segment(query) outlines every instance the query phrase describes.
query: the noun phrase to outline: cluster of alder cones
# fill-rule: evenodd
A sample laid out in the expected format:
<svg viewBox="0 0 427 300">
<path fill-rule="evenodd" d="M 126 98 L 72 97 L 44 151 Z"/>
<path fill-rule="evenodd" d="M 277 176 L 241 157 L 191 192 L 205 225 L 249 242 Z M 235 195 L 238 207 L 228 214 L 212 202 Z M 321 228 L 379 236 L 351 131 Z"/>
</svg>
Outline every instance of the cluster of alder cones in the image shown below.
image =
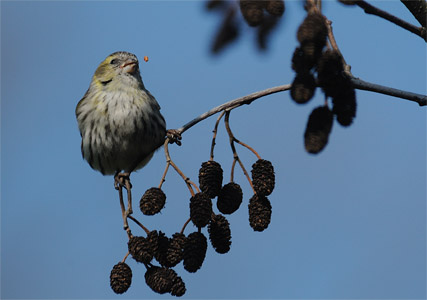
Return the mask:
<svg viewBox="0 0 427 300">
<path fill-rule="evenodd" d="M 196 193 L 191 197 L 189 206 L 191 222 L 199 229 L 187 235 L 182 232 L 177 232 L 168 238 L 163 232 L 155 230 L 148 232 L 146 237 L 140 236 L 131 236 L 128 243 L 128 251 L 132 258 L 146 267 L 145 279 L 146 283 L 154 292 L 162 294 L 169 293 L 174 296 L 182 296 L 186 291 L 185 284 L 182 279 L 172 268 L 181 262 L 186 271 L 193 273 L 200 269 L 204 261 L 208 245 L 207 238 L 202 232 L 202 228 L 207 227 L 210 242 L 213 248 L 217 253 L 224 254 L 230 250 L 231 242 L 231 234 L 230 225 L 224 214 L 232 214 L 240 207 L 243 199 L 243 191 L 237 183 L 232 182 L 222 185 L 223 177 L 223 170 L 218 162 L 211 160 L 203 163 L 199 171 L 199 184 L 201 192 Z M 259 159 L 252 167 L 252 182 L 255 193 L 249 201 L 249 224 L 256 231 L 262 231 L 268 227 L 271 219 L 271 204 L 267 197 L 273 191 L 275 184 L 275 175 L 273 165 L 267 160 Z M 140 201 L 140 209 L 144 215 L 153 215 L 159 213 L 164 207 L 166 200 L 166 195 L 160 188 L 152 187 L 145 192 Z M 110 274 L 110 285 L 114 292 L 120 294 L 126 292 L 132 283 L 132 269 L 123 261 L 115 265 Z M 216 204 L 219 214 L 214 213 L 212 201 L 216 197 Z M 159 265 L 153 265 L 155 259 Z"/>
<path fill-rule="evenodd" d="M 228 45 L 236 40 L 240 33 L 240 28 L 243 20 L 250 26 L 256 30 L 256 40 L 258 48 L 262 50 L 267 49 L 267 44 L 268 38 L 273 30 L 277 27 L 279 19 L 283 16 L 285 9 L 285 2 L 282 0 L 238 0 L 234 1 L 218 0 L 207 0 L 206 4 L 206 8 L 210 11 L 222 12 L 223 18 L 215 36 L 211 49 L 213 53 L 218 53 L 224 49 Z M 237 13 L 240 9 L 241 16 Z"/>
<path fill-rule="evenodd" d="M 231 242 L 231 234 L 230 225 L 225 215 L 231 214 L 238 210 L 243 200 L 243 192 L 239 185 L 232 181 L 223 185 L 223 171 L 219 163 L 212 159 L 203 163 L 199 171 L 199 183 L 200 191 L 191 197 L 189 205 L 191 222 L 199 229 L 186 236 L 182 231 L 174 233 L 171 237 L 167 237 L 162 231 L 147 231 L 147 236 L 130 236 L 128 250 L 131 257 L 146 267 L 145 282 L 153 291 L 161 294 L 168 293 L 174 296 L 183 296 L 186 291 L 185 283 L 173 268 L 182 262 L 185 270 L 192 273 L 200 269 L 205 259 L 208 243 L 202 228 L 206 227 L 211 245 L 217 253 L 224 254 L 230 250 Z M 291 97 L 298 104 L 308 103 L 313 97 L 318 86 L 322 89 L 326 99 L 332 98 L 332 110 L 327 103 L 314 109 L 310 114 L 304 136 L 306 150 L 310 153 L 318 153 L 323 150 L 328 141 L 334 118 L 342 127 L 351 125 L 356 114 L 356 102 L 355 91 L 348 76 L 345 71 L 343 58 L 337 50 L 324 49 L 327 43 L 328 28 L 325 17 L 317 11 L 309 10 L 297 33 L 297 38 L 300 44 L 295 50 L 292 59 L 292 67 L 296 75 L 291 88 Z M 250 226 L 256 231 L 264 231 L 271 221 L 272 207 L 268 197 L 275 187 L 275 175 L 273 165 L 267 160 L 259 159 L 252 165 L 252 186 L 254 193 L 248 204 Z M 263 26 L 269 16 L 280 17 L 284 10 L 284 2 L 280 0 L 259 1 L 239 0 L 239 6 L 245 21 L 251 26 Z M 155 215 L 163 209 L 167 197 L 160 188 L 153 187 L 146 191 L 140 201 L 140 209 L 144 215 Z M 127 291 L 132 282 L 132 269 L 123 261 L 115 265 L 110 274 L 110 285 L 114 292 L 120 294 Z M 211 9 L 223 6 L 226 1 L 212 0 L 207 2 Z M 215 47 L 219 49 L 231 38 L 224 33 Z M 227 15 L 223 28 L 231 26 L 235 11 Z M 216 199 L 216 207 L 219 213 L 214 212 L 212 199 Z M 153 264 L 154 259 L 159 265 Z"/>
<path fill-rule="evenodd" d="M 307 152 L 316 154 L 323 150 L 328 142 L 330 131 L 331 133 L 334 115 L 339 124 L 343 126 L 347 126 L 351 125 L 356 114 L 356 94 L 349 77 L 345 72 L 343 59 L 339 52 L 335 50 L 328 49 L 324 51 L 327 40 L 328 31 L 326 19 L 321 13 L 314 11 L 309 11 L 306 17 L 300 26 L 297 32 L 297 38 L 300 44 L 295 50 L 292 59 L 292 67 L 296 74 L 291 89 L 291 97 L 296 103 L 303 104 L 308 102 L 313 98 L 317 86 L 320 86 L 324 93 L 326 98 L 332 98 L 332 111 L 328 106 L 325 100 L 325 105 L 315 108 L 310 115 L 307 124 L 306 130 L 304 136 L 305 148 Z M 314 75 L 317 74 L 317 81 Z"/>
</svg>

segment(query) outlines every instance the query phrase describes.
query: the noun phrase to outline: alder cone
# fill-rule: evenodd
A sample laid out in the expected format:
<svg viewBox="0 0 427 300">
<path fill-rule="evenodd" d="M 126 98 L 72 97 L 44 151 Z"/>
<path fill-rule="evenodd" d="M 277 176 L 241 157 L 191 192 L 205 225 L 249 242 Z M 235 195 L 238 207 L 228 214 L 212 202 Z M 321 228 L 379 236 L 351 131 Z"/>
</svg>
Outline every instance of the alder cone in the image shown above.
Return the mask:
<svg viewBox="0 0 427 300">
<path fill-rule="evenodd" d="M 117 294 L 122 294 L 127 291 L 131 284 L 132 280 L 132 271 L 130 267 L 125 263 L 124 262 L 120 262 L 114 266 L 110 274 L 110 285 L 113 291 Z"/>
<path fill-rule="evenodd" d="M 350 88 L 346 91 L 342 91 L 332 99 L 333 107 L 332 111 L 336 116 L 338 123 L 343 126 L 346 127 L 351 125 L 356 115 L 357 104 L 356 100 L 356 96 L 354 88 Z"/>
<path fill-rule="evenodd" d="M 243 197 L 243 193 L 241 188 L 239 184 L 231 182 L 223 186 L 218 197 L 217 202 L 217 207 L 220 212 L 224 214 L 231 214 L 235 212 L 240 206 L 242 202 Z"/>
<path fill-rule="evenodd" d="M 207 225 L 211 217 L 212 213 L 212 202 L 210 198 L 204 193 L 200 192 L 191 197 L 190 202 L 190 217 L 194 225 L 198 227 L 203 227 Z"/>
<path fill-rule="evenodd" d="M 182 261 L 183 257 L 184 246 L 186 242 L 186 238 L 184 234 L 180 233 L 175 233 L 170 240 L 169 245 L 167 252 L 167 255 L 168 267 L 173 267 L 177 265 L 178 263 Z"/>
<path fill-rule="evenodd" d="M 134 259 L 138 262 L 146 264 L 150 263 L 153 257 L 153 250 L 152 245 L 149 240 L 143 237 L 139 236 L 132 236 L 129 241 L 128 244 L 128 248 L 129 252 Z"/>
<path fill-rule="evenodd" d="M 268 0 L 270 1 L 266 1 L 265 6 L 266 11 L 270 14 L 274 16 L 278 16 L 278 17 L 282 16 L 285 10 L 285 4 L 283 0 Z"/>
<path fill-rule="evenodd" d="M 226 253 L 230 250 L 231 240 L 231 234 L 230 225 L 228 221 L 224 216 L 220 215 L 216 215 L 211 221 L 208 226 L 209 238 L 213 247 L 215 251 L 222 254 Z"/>
<path fill-rule="evenodd" d="M 293 54 L 291 62 L 293 62 L 291 66 L 294 71 L 298 73 L 305 73 L 309 72 L 312 67 L 314 66 L 315 62 L 310 62 L 312 61 L 308 60 L 304 52 L 300 47 L 296 47 Z"/>
<path fill-rule="evenodd" d="M 264 231 L 268 227 L 271 220 L 272 208 L 271 204 L 267 197 L 255 194 L 254 194 L 252 198 L 250 199 L 248 207 L 249 209 L 249 222 L 254 231 Z"/>
<path fill-rule="evenodd" d="M 169 267 L 169 263 L 167 257 L 167 252 L 169 247 L 170 241 L 170 239 L 161 231 L 157 234 L 157 239 L 156 244 L 157 246 L 154 252 L 154 258 L 163 266 Z"/>
<path fill-rule="evenodd" d="M 223 171 L 220 164 L 214 161 L 208 161 L 203 163 L 199 171 L 199 183 L 201 191 L 210 198 L 216 197 L 221 189 L 222 185 L 223 175 Z"/>
<path fill-rule="evenodd" d="M 296 103 L 301 104 L 305 104 L 313 98 L 315 92 L 316 86 L 315 78 L 311 72 L 304 73 L 297 73 L 295 78 L 292 84 L 290 93 L 292 98 Z"/>
<path fill-rule="evenodd" d="M 321 106 L 314 109 L 310 115 L 308 120 L 307 125 L 304 136 L 305 150 L 310 153 L 316 154 L 323 150 L 328 143 L 329 135 L 331 131 L 333 122 L 333 114 L 327 106 Z"/>
<path fill-rule="evenodd" d="M 193 273 L 200 269 L 202 265 L 205 258 L 207 247 L 207 239 L 202 233 L 198 232 L 192 232 L 187 238 L 185 245 L 184 244 L 183 261 L 184 269 L 189 272 Z"/>
<path fill-rule="evenodd" d="M 156 187 L 152 187 L 145 192 L 140 201 L 140 208 L 141 212 L 145 215 L 152 215 L 156 214 L 161 211 L 165 204 L 166 199 L 166 195 L 164 193 L 161 189 Z"/>
<path fill-rule="evenodd" d="M 326 45 L 326 41 L 328 30 L 326 24 L 326 18 L 321 14 L 316 12 L 314 13 L 308 13 L 306 17 L 299 27 L 297 31 L 297 38 L 301 45 L 305 43 L 310 42 L 315 43 L 317 47 L 322 48 Z"/>
<path fill-rule="evenodd" d="M 320 86 L 327 96 L 334 97 L 344 93 L 350 89 L 351 89 L 351 83 L 349 79 L 344 72 L 344 67 L 342 59 L 340 55 L 337 51 L 333 50 L 326 50 L 322 55 L 318 62 L 317 70 L 319 87 Z"/>
<path fill-rule="evenodd" d="M 227 14 L 226 14 L 218 31 L 214 39 L 211 49 L 212 53 L 218 53 L 227 45 L 234 41 L 238 37 L 239 33 L 238 23 L 235 19 L 235 10 L 230 8 Z"/>
<path fill-rule="evenodd" d="M 259 159 L 253 164 L 251 172 L 252 174 L 252 181 L 255 192 L 259 195 L 263 196 L 267 196 L 271 194 L 275 186 L 275 177 L 274 168 L 271 162 L 263 159 Z"/>
<path fill-rule="evenodd" d="M 147 285 L 155 292 L 161 294 L 170 293 L 175 296 L 182 296 L 186 291 L 184 282 L 182 280 L 173 269 L 165 268 L 166 267 L 149 266 L 147 270 L 144 277 Z"/>
<path fill-rule="evenodd" d="M 243 16 L 248 25 L 255 27 L 261 24 L 264 18 L 264 14 L 263 7 L 264 7 L 263 0 L 258 1 L 252 0 L 240 0 L 240 9 Z"/>
<path fill-rule="evenodd" d="M 267 49 L 267 47 L 268 39 L 271 33 L 277 26 L 279 19 L 279 17 L 272 15 L 267 15 L 263 20 L 259 26 L 257 28 L 257 44 L 259 48 L 259 49 L 263 50 Z"/>
</svg>

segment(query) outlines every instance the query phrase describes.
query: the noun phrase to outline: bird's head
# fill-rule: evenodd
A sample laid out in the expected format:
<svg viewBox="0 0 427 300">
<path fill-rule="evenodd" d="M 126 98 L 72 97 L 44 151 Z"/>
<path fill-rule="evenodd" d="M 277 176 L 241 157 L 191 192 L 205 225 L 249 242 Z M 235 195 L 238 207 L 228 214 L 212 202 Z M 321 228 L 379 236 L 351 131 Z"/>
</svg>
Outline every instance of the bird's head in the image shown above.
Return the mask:
<svg viewBox="0 0 427 300">
<path fill-rule="evenodd" d="M 121 83 L 131 84 L 135 83 L 140 84 L 142 82 L 139 69 L 139 65 L 137 57 L 133 54 L 128 52 L 120 51 L 121 52 L 116 52 L 110 55 L 100 64 L 95 72 L 93 79 L 97 84 L 101 84 L 105 86 L 111 82 L 116 81 L 114 85 Z"/>
</svg>

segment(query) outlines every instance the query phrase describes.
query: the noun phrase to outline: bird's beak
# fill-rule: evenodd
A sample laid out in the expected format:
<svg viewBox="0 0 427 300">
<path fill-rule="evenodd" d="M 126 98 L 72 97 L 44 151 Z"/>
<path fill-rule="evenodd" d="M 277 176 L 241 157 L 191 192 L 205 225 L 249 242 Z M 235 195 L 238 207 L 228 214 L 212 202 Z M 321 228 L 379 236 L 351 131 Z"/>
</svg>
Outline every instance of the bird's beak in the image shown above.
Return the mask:
<svg viewBox="0 0 427 300">
<path fill-rule="evenodd" d="M 138 65 L 138 61 L 133 59 L 129 59 L 120 65 L 121 70 L 122 68 L 124 72 L 129 73 L 134 73 L 136 70 Z"/>
</svg>

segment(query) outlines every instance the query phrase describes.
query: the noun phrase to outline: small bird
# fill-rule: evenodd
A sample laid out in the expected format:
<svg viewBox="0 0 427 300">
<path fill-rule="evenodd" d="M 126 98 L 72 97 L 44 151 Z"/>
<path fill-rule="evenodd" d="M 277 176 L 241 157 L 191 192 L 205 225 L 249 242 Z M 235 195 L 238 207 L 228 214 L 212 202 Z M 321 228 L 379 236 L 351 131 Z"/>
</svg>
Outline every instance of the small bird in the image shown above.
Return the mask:
<svg viewBox="0 0 427 300">
<path fill-rule="evenodd" d="M 160 112 L 160 107 L 157 101 L 144 86 L 140 73 L 138 59 L 133 53 L 121 51 L 109 55 L 96 69 L 89 87 L 86 93 L 77 105 L 75 112 L 82 140 L 81 147 L 82 156 L 94 170 L 98 171 L 105 175 L 114 175 L 117 184 L 117 176 L 122 172 L 128 175 L 132 172 L 145 166 L 152 157 L 155 151 L 164 143 L 166 135 L 166 122 Z"/>
</svg>

